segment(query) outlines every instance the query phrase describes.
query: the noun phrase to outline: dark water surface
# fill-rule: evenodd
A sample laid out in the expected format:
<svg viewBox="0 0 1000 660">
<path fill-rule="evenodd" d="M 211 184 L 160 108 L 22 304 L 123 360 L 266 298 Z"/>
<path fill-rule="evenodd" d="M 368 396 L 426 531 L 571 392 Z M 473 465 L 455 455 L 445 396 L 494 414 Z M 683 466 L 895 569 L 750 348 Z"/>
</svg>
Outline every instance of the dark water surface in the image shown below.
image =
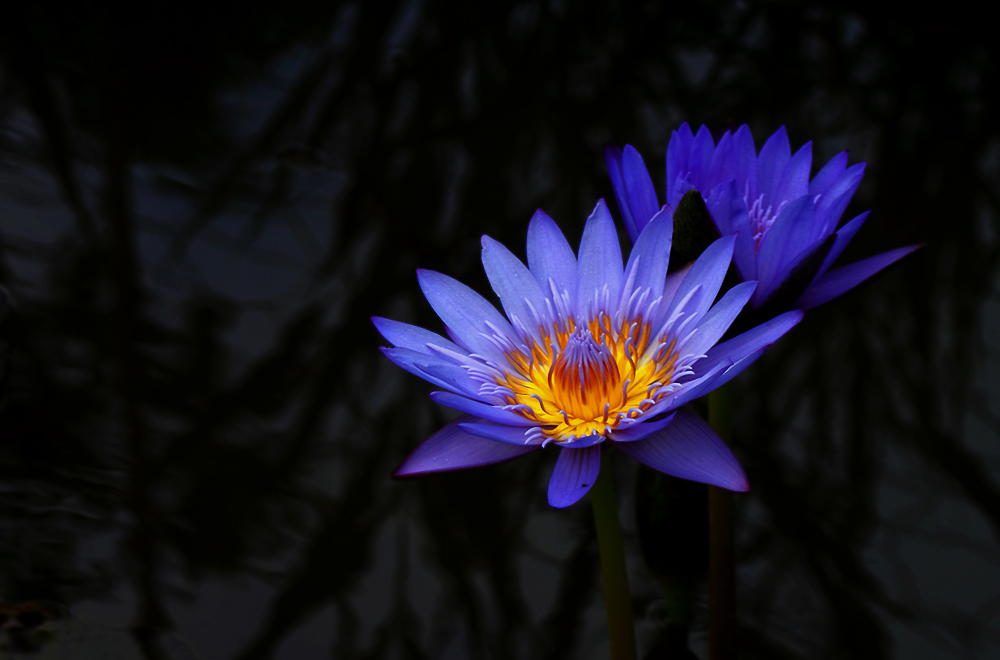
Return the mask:
<svg viewBox="0 0 1000 660">
<path fill-rule="evenodd" d="M 909 243 L 926 242 L 924 249 L 843 299 L 816 311 L 735 383 L 737 451 L 753 487 L 738 498 L 739 616 L 743 658 L 1000 658 L 1000 309 L 997 288 L 1000 217 L 1000 138 L 996 40 L 989 22 L 955 3 L 925 16 L 864 3 L 580 3 L 556 0 L 486 8 L 468 2 L 37 2 L 8 5 L 0 22 L 0 460 L 0 657 L 291 660 L 318 658 L 607 658 L 606 631 L 589 506 L 549 509 L 544 490 L 555 452 L 476 471 L 398 482 L 388 479 L 393 466 L 450 416 L 427 399 L 428 386 L 387 363 L 368 317 L 376 313 L 436 328 L 439 323 L 417 289 L 415 267 L 439 269 L 488 292 L 479 261 L 479 237 L 486 232 L 523 256 L 527 222 L 536 207 L 546 208 L 575 243 L 596 200 L 604 196 L 618 215 L 600 151 L 607 140 L 641 150 L 661 194 L 669 132 L 686 120 L 720 132 L 748 122 L 760 144 L 784 124 L 794 147 L 814 140 L 815 169 L 843 148 L 869 168 L 845 220 L 870 207 L 872 215 L 843 258 L 845 262 Z M 619 462 L 616 469 L 642 652 L 652 658 L 704 657 L 704 490 Z M 676 585 L 693 588 L 692 622 L 673 616 Z"/>
</svg>

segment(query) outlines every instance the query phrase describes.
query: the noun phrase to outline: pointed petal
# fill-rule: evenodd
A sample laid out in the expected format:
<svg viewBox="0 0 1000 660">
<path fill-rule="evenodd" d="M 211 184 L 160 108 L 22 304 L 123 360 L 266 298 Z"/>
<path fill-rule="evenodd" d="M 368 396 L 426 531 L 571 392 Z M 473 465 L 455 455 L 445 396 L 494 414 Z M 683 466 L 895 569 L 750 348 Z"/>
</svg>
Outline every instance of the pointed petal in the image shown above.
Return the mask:
<svg viewBox="0 0 1000 660">
<path fill-rule="evenodd" d="M 518 414 L 502 408 L 454 394 L 449 392 L 432 392 L 429 397 L 436 403 L 500 424 L 519 427 L 532 427 L 539 425 L 535 422 L 527 419 Z"/>
<path fill-rule="evenodd" d="M 671 248 L 673 229 L 672 213 L 669 207 L 665 207 L 651 219 L 637 239 L 628 260 L 625 272 L 631 274 L 633 267 L 637 267 L 636 277 L 632 287 L 632 291 L 639 291 L 647 288 L 652 290 L 647 300 L 651 301 L 663 295 L 664 275 L 667 269 Z M 623 298 L 627 294 L 623 291 Z"/>
<path fill-rule="evenodd" d="M 727 271 L 732 258 L 735 236 L 728 236 L 716 240 L 699 256 L 675 295 L 674 301 L 683 300 L 686 295 L 697 286 L 701 286 L 703 290 L 699 307 L 696 315 L 700 316 L 706 311 L 715 299 Z"/>
<path fill-rule="evenodd" d="M 781 272 L 804 250 L 813 245 L 814 223 L 816 216 L 812 199 L 807 196 L 803 196 L 788 204 L 779 215 L 772 226 L 766 231 L 761 241 L 757 262 L 759 285 L 754 297 L 754 306 L 759 305 L 765 295 L 777 285 L 776 276 Z"/>
<path fill-rule="evenodd" d="M 734 179 L 724 183 L 718 184 L 710 193 L 705 203 L 708 210 L 721 236 L 726 236 L 736 232 L 732 224 L 735 217 L 741 212 L 746 215 L 746 206 L 742 196 L 738 191 Z"/>
<path fill-rule="evenodd" d="M 886 252 L 840 268 L 828 271 L 806 290 L 794 306 L 805 310 L 813 308 L 841 295 L 903 257 L 917 249 L 920 245 L 914 245 Z"/>
<path fill-rule="evenodd" d="M 781 200 L 775 197 L 782 173 L 791 158 L 790 146 L 784 125 L 770 137 L 762 148 L 757 160 L 757 174 L 758 192 L 764 194 L 764 203 L 765 207 L 770 204 L 777 205 Z"/>
<path fill-rule="evenodd" d="M 482 236 L 482 262 L 491 286 L 498 296 L 508 317 L 514 326 L 524 330 L 537 341 L 541 341 L 540 326 L 549 326 L 552 320 L 549 316 L 546 300 L 534 276 L 505 246 L 487 236 Z"/>
<path fill-rule="evenodd" d="M 674 300 L 676 299 L 676 293 L 694 265 L 693 261 L 666 276 L 664 284 L 663 296 L 660 307 L 662 309 L 672 309 Z"/>
<path fill-rule="evenodd" d="M 625 183 L 623 165 L 623 154 L 614 144 L 607 144 L 604 151 L 606 167 L 610 176 L 617 203 L 627 232 L 633 244 L 640 233 L 631 210 L 627 188 Z"/>
<path fill-rule="evenodd" d="M 797 310 L 787 312 L 712 348 L 707 352 L 706 357 L 696 363 L 695 368 L 696 374 L 711 370 L 718 364 L 726 361 L 736 364 L 746 357 L 759 350 L 770 346 L 799 322 L 803 317 L 803 313 Z"/>
<path fill-rule="evenodd" d="M 444 363 L 442 359 L 438 357 L 403 348 L 380 348 L 381 352 L 393 363 L 406 371 L 435 385 L 466 396 L 476 396 L 477 384 L 471 380 L 466 372 L 456 365 Z"/>
<path fill-rule="evenodd" d="M 861 228 L 871 211 L 866 211 L 847 223 L 836 232 L 836 238 L 834 244 L 822 265 L 816 275 L 815 279 L 819 279 L 830 267 L 856 233 Z"/>
<path fill-rule="evenodd" d="M 439 346 L 460 353 L 467 353 L 462 348 L 437 334 L 420 327 L 381 317 L 370 317 L 381 335 L 395 347 L 405 348 L 429 355 L 435 354 L 428 347 L 428 345 Z"/>
<path fill-rule="evenodd" d="M 732 233 L 736 235 L 733 260 L 741 277 L 745 281 L 758 280 L 758 254 L 753 230 L 750 226 L 749 215 L 745 204 L 740 208 L 736 207 L 734 202 L 734 213 L 732 217 Z"/>
<path fill-rule="evenodd" d="M 460 425 L 462 429 L 476 436 L 489 439 L 493 441 L 520 446 L 531 445 L 540 445 L 543 440 L 543 436 L 535 434 L 529 435 L 524 426 L 512 426 L 501 424 L 484 423 L 480 421 L 464 422 Z"/>
<path fill-rule="evenodd" d="M 691 354 L 700 355 L 716 344 L 718 340 L 722 337 L 750 298 L 757 284 L 756 282 L 744 282 L 733 287 L 706 313 L 699 323 L 697 330 L 684 345 L 676 349 L 682 354 Z"/>
<path fill-rule="evenodd" d="M 694 137 L 686 121 L 677 130 L 672 132 L 671 138 L 667 148 L 666 161 L 667 178 L 666 182 L 667 204 L 676 207 L 679 200 L 690 186 L 689 185 L 678 193 L 676 189 L 679 177 L 683 177 L 690 171 L 689 162 L 691 147 Z"/>
<path fill-rule="evenodd" d="M 772 277 L 767 287 L 759 286 L 753 297 L 753 307 L 768 316 L 791 309 L 793 304 L 800 296 L 816 279 L 816 275 L 836 241 L 836 235 L 828 235 L 825 239 L 821 239 L 798 254 Z"/>
<path fill-rule="evenodd" d="M 844 173 L 848 160 L 848 152 L 844 150 L 829 160 L 820 171 L 812 180 L 809 185 L 808 194 L 813 197 L 818 194 L 826 194 L 829 189 Z"/>
<path fill-rule="evenodd" d="M 823 236 L 834 231 L 840 218 L 861 182 L 864 173 L 865 163 L 860 163 L 847 169 L 844 173 L 830 188 L 826 194 L 819 200 L 816 213 L 818 218 L 818 225 Z"/>
<path fill-rule="evenodd" d="M 689 164 L 691 174 L 691 183 L 703 194 L 709 193 L 709 187 L 714 184 L 709 177 L 713 158 L 715 151 L 715 143 L 710 131 L 706 126 L 702 124 L 692 143 Z"/>
<path fill-rule="evenodd" d="M 568 292 L 571 301 L 575 298 L 577 286 L 577 261 L 573 251 L 562 232 L 551 218 L 538 208 L 529 224 L 527 243 L 527 256 L 529 269 L 535 276 L 543 293 L 548 297 L 552 296 L 550 281 L 554 283 L 559 293 Z"/>
<path fill-rule="evenodd" d="M 739 194 L 747 196 L 751 203 L 758 196 L 757 187 L 757 155 L 753 139 L 748 126 L 744 124 L 737 131 L 733 137 L 734 158 L 736 167 L 735 183 Z"/>
<path fill-rule="evenodd" d="M 613 221 L 602 198 L 588 219 L 581 240 L 578 265 L 578 284 L 576 300 L 577 311 L 582 317 L 603 308 L 606 299 L 608 306 L 618 303 L 623 276 L 621 250 Z M 598 307 L 593 307 L 596 299 Z M 603 310 L 610 313 L 610 309 Z"/>
<path fill-rule="evenodd" d="M 468 414 L 457 419 L 433 435 L 416 448 L 402 464 L 394 471 L 393 476 L 397 478 L 422 474 L 468 468 L 506 461 L 535 450 L 535 446 L 514 446 L 493 441 L 470 434 L 459 427 L 460 423 L 477 419 Z"/>
<path fill-rule="evenodd" d="M 452 278 L 437 272 L 428 270 L 418 270 L 417 274 L 421 289 L 435 311 L 445 324 L 468 346 L 476 353 L 500 365 L 508 363 L 502 351 L 486 338 L 499 333 L 516 341 L 517 335 L 507 320 L 488 302 L 472 289 Z"/>
<path fill-rule="evenodd" d="M 637 231 L 641 234 L 645 226 L 660 209 L 653 184 L 641 157 L 633 147 L 626 145 L 623 155 L 623 175 L 630 206 Z"/>
<path fill-rule="evenodd" d="M 685 408 L 678 411 L 672 423 L 658 433 L 638 442 L 615 444 L 617 448 L 650 467 L 669 475 L 741 492 L 749 490 L 749 484 L 745 473 L 730 450 L 709 425 L 696 414 Z"/>
<path fill-rule="evenodd" d="M 726 185 L 736 179 L 737 173 L 737 165 L 733 137 L 728 130 L 720 139 L 718 144 L 715 148 L 710 166 L 706 187 L 713 186 Z"/>
<path fill-rule="evenodd" d="M 790 200 L 806 195 L 808 191 L 812 152 L 812 143 L 808 142 L 798 150 L 785 167 L 781 180 L 774 197 L 775 201 Z"/>
<path fill-rule="evenodd" d="M 562 508 L 572 505 L 584 496 L 589 490 L 599 475 L 601 445 L 595 445 L 581 449 L 561 449 L 548 485 L 548 500 L 550 505 L 557 508 Z"/>
<path fill-rule="evenodd" d="M 610 438 L 615 442 L 633 442 L 647 437 L 666 427 L 673 419 L 674 415 L 670 415 L 660 420 L 637 423 L 622 429 L 613 431 Z"/>
</svg>

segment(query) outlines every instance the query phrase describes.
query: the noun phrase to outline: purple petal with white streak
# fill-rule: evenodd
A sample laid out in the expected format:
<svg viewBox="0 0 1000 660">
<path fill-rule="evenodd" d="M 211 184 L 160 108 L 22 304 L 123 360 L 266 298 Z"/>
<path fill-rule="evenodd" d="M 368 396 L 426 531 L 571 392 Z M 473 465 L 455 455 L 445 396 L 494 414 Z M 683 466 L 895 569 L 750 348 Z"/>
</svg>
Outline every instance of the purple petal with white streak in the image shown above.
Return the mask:
<svg viewBox="0 0 1000 660">
<path fill-rule="evenodd" d="M 780 315 L 762 324 L 727 341 L 713 347 L 707 352 L 706 357 L 695 364 L 696 373 L 712 369 L 719 363 L 726 361 L 736 364 L 741 360 L 760 349 L 770 346 L 799 322 L 803 316 L 802 311 L 794 310 Z"/>
<path fill-rule="evenodd" d="M 529 269 L 535 276 L 543 293 L 548 297 L 552 295 L 550 282 L 554 282 L 559 293 L 568 292 L 571 301 L 574 299 L 577 287 L 578 269 L 576 256 L 556 223 L 539 208 L 535 213 L 528 227 L 527 246 L 527 256 Z"/>
<path fill-rule="evenodd" d="M 652 289 L 647 300 L 651 301 L 661 296 L 663 292 L 665 279 L 663 273 L 666 272 L 670 254 L 673 230 L 672 209 L 666 207 L 656 214 L 645 227 L 637 239 L 629 257 L 625 272 L 627 274 L 632 272 L 633 267 L 637 267 L 636 277 L 631 290 L 636 291 L 646 289 Z M 623 290 L 623 297 L 630 294 Z"/>
<path fill-rule="evenodd" d="M 508 318 L 518 320 L 521 327 L 525 330 L 537 341 L 541 341 L 542 337 L 540 326 L 550 326 L 551 320 L 546 302 L 546 298 L 533 275 L 524 264 L 503 245 L 487 236 L 482 236 L 482 262 L 491 286 L 500 299 Z"/>
<path fill-rule="evenodd" d="M 459 346 L 435 333 L 422 328 L 405 323 L 381 317 L 370 317 L 381 335 L 395 347 L 405 348 L 429 355 L 435 354 L 427 345 L 439 346 L 460 353 L 468 353 Z"/>
<path fill-rule="evenodd" d="M 537 423 L 508 410 L 474 400 L 448 392 L 431 392 L 430 398 L 437 403 L 496 423 L 510 426 L 527 427 L 537 426 Z"/>
<path fill-rule="evenodd" d="M 586 224 L 581 241 L 578 263 L 578 284 L 576 300 L 577 312 L 582 316 L 596 312 L 598 308 L 590 309 L 596 297 L 603 305 L 605 290 L 610 305 L 618 302 L 623 276 L 621 250 L 613 221 L 602 198 L 598 203 Z"/>
<path fill-rule="evenodd" d="M 521 446 L 528 445 L 541 445 L 544 436 L 538 435 L 529 436 L 523 426 L 517 427 L 500 424 L 484 423 L 480 421 L 462 422 L 461 428 L 466 431 L 476 436 L 503 443 Z"/>
</svg>

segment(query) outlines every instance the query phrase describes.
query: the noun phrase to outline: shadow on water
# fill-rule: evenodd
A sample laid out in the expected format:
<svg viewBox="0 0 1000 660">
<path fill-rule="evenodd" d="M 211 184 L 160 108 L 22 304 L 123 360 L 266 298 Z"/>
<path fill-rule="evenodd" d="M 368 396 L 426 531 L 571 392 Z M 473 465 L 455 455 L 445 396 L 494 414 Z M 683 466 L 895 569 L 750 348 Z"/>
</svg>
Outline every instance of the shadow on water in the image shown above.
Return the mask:
<svg viewBox="0 0 1000 660">
<path fill-rule="evenodd" d="M 427 401 L 427 386 L 387 365 L 368 317 L 376 313 L 437 328 L 413 276 L 417 266 L 441 270 L 488 291 L 478 260 L 479 236 L 486 233 L 519 251 L 532 210 L 544 206 L 575 242 L 597 197 L 612 198 L 600 150 L 606 141 L 636 145 L 660 182 L 669 132 L 685 119 L 721 131 L 748 122 L 759 141 L 784 123 L 795 147 L 811 137 L 819 164 L 846 147 L 869 168 L 846 218 L 874 209 L 844 260 L 919 241 L 925 249 L 853 294 L 817 311 L 737 381 L 736 448 L 754 488 L 739 500 L 740 644 L 745 658 L 983 658 L 1000 651 L 1000 478 L 996 279 L 1000 201 L 997 54 L 986 27 L 959 10 L 924 18 L 869 4 L 737 3 L 629 6 L 536 2 L 476 8 L 460 2 L 287 3 L 84 3 L 29 2 L 8 9 L 0 27 L 0 566 L 3 657 L 106 647 L 140 658 L 581 658 L 606 654 L 594 539 L 586 504 L 556 513 L 543 500 L 551 455 L 465 473 L 401 482 L 389 481 L 390 469 L 448 416 Z M 650 659 L 704 654 L 703 529 L 701 488 L 654 477 L 618 464 L 641 647 Z M 691 602 L 670 600 L 680 584 Z"/>
</svg>

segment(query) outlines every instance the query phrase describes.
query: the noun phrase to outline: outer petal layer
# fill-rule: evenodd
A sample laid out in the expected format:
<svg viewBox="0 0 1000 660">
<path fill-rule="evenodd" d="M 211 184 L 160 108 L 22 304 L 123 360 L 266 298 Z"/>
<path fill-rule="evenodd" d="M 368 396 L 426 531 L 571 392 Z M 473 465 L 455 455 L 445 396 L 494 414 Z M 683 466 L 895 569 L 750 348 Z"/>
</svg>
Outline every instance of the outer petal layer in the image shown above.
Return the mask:
<svg viewBox="0 0 1000 660">
<path fill-rule="evenodd" d="M 848 265 L 827 272 L 809 287 L 796 303 L 796 307 L 807 310 L 822 304 L 845 293 L 878 272 L 920 247 L 918 244 L 894 250 Z"/>
<path fill-rule="evenodd" d="M 643 440 L 614 445 L 619 449 L 641 462 L 657 470 L 676 477 L 709 484 L 735 491 L 749 491 L 749 483 L 745 473 L 735 457 L 726 445 L 705 421 L 685 407 L 676 413 L 672 423 L 657 433 Z"/>
<path fill-rule="evenodd" d="M 562 508 L 572 505 L 584 496 L 590 489 L 598 476 L 600 468 L 600 444 L 580 449 L 561 449 L 548 485 L 548 500 L 550 505 L 557 508 Z"/>
<path fill-rule="evenodd" d="M 536 446 L 518 446 L 502 443 L 472 435 L 459 427 L 459 423 L 480 421 L 471 415 L 464 415 L 443 428 L 417 447 L 392 475 L 397 478 L 422 474 L 476 467 L 509 460 L 534 450 Z"/>
</svg>

